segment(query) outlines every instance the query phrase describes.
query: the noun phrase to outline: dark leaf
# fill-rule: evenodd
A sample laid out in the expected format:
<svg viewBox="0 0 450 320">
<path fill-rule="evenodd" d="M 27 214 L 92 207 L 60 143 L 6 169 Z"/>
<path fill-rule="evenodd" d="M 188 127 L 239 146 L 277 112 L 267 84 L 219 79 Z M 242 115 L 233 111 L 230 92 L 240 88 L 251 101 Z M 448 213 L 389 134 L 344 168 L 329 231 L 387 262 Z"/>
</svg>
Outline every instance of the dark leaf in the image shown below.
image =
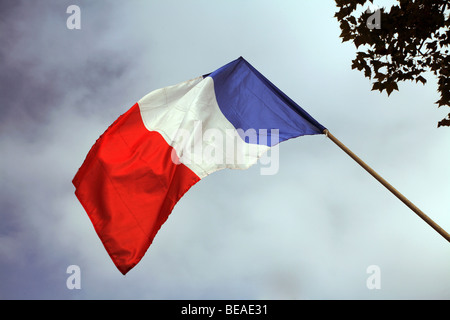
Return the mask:
<svg viewBox="0 0 450 320">
<path fill-rule="evenodd" d="M 382 90 L 382 86 L 380 82 L 375 82 L 375 84 L 374 82 L 371 90 L 373 90 L 371 91 L 378 90 L 381 92 Z"/>
<path fill-rule="evenodd" d="M 350 16 L 348 19 L 348 20 L 351 24 L 356 25 L 357 21 L 356 23 L 356 18 L 354 16 Z"/>
<path fill-rule="evenodd" d="M 389 97 L 390 95 L 391 94 L 393 90 L 397 90 L 398 92 L 398 87 L 396 82 L 389 82 L 388 84 L 387 82 L 386 88 L 385 88 L 388 95 Z"/>
<path fill-rule="evenodd" d="M 437 127 L 446 126 L 450 126 L 450 113 L 447 117 L 447 120 L 445 117 L 443 120 L 439 121 Z"/>
<path fill-rule="evenodd" d="M 364 69 L 364 73 L 365 77 L 366 77 L 370 79 L 372 74 L 371 69 L 369 66 L 365 66 Z"/>
<path fill-rule="evenodd" d="M 415 79 L 417 84 L 418 81 L 423 82 L 421 83 L 425 85 L 426 81 L 426 79 L 424 77 L 420 76 L 419 76 Z"/>
</svg>

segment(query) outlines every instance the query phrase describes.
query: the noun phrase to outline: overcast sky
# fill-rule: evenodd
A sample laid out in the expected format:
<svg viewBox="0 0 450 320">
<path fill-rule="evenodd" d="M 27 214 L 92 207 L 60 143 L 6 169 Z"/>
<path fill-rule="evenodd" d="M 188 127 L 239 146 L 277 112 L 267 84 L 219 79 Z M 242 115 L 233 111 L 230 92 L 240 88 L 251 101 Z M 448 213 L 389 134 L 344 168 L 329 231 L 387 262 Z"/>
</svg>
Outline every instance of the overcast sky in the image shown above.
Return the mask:
<svg viewBox="0 0 450 320">
<path fill-rule="evenodd" d="M 140 263 L 125 276 L 118 271 L 107 254 L 85 212 L 75 196 L 71 181 L 94 142 L 114 120 L 148 92 L 208 73 L 241 55 L 445 229 L 450 232 L 450 130 L 435 125 L 449 112 L 433 104 L 438 98 L 436 79 L 429 75 L 427 85 L 404 83 L 390 97 L 371 90 L 371 84 L 361 73 L 350 69 L 356 48 L 339 40 L 339 26 L 334 17 L 335 1 L 229 1 L 30 1 L 2 0 L 0 4 L 0 299 L 450 299 L 450 244 L 445 240 L 324 136 L 306 136 L 281 143 L 279 172 L 272 176 L 261 176 L 259 164 L 245 171 L 226 170 L 214 173 L 198 183 L 180 200 Z M 81 30 L 69 30 L 66 25 L 68 5 L 77 4 L 81 10 Z M 68 290 L 66 268 L 76 264 L 81 270 L 81 289 Z M 369 266 L 379 266 L 381 288 L 370 290 L 366 284 Z"/>
</svg>

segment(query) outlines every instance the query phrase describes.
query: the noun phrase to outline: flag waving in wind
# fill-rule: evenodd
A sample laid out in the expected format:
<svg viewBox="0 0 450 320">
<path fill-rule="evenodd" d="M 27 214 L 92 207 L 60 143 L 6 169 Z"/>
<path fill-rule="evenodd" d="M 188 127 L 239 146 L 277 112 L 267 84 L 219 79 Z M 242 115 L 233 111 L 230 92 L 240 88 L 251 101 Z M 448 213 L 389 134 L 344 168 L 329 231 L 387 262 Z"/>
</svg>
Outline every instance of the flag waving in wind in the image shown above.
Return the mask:
<svg viewBox="0 0 450 320">
<path fill-rule="evenodd" d="M 325 128 L 270 82 L 244 59 L 240 57 L 211 73 L 182 83 L 153 91 L 145 96 L 116 120 L 96 142 L 89 152 L 73 180 L 76 195 L 87 213 L 100 239 L 117 268 L 125 274 L 139 262 L 178 201 L 194 184 L 211 173 L 225 168 L 236 169 L 245 169 L 256 163 L 259 158 L 271 148 L 280 142 L 303 135 L 322 134 Z"/>
</svg>

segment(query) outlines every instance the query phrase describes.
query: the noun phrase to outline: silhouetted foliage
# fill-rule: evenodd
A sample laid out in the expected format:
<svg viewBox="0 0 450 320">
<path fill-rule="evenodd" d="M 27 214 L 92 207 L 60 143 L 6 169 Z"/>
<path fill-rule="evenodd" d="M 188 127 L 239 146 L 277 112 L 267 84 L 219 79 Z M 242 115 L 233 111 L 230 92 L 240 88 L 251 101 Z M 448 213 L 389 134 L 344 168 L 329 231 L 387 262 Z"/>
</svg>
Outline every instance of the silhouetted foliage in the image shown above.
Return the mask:
<svg viewBox="0 0 450 320">
<path fill-rule="evenodd" d="M 450 0 L 399 0 L 389 9 L 380 8 L 379 11 L 370 11 L 370 4 L 376 5 L 373 0 L 336 0 L 338 10 L 335 15 L 340 24 L 342 41 L 352 41 L 357 49 L 356 57 L 352 62 L 352 69 L 363 71 L 365 76 L 373 81 L 372 90 L 386 91 L 389 97 L 393 90 L 398 90 L 397 82 L 409 80 L 424 84 L 428 81 L 424 78 L 425 72 L 431 71 L 437 76 L 440 99 L 435 102 L 439 107 L 444 106 L 450 107 L 450 59 L 449 55 L 450 33 Z M 450 112 L 448 117 L 438 122 L 438 126 L 450 126 Z"/>
</svg>

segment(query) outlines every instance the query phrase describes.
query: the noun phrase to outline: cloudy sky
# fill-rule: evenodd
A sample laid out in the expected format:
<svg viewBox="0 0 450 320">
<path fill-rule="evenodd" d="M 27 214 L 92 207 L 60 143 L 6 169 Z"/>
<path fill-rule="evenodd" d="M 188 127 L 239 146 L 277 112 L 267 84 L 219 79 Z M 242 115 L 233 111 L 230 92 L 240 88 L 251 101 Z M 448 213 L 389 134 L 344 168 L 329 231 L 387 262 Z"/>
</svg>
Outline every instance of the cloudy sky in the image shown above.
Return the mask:
<svg viewBox="0 0 450 320">
<path fill-rule="evenodd" d="M 427 85 L 404 83 L 390 97 L 371 90 L 370 82 L 350 66 L 356 50 L 352 45 L 339 41 L 339 25 L 333 17 L 336 8 L 333 1 L 194 0 L 190 1 L 33 1 L 3 0 L 0 5 L 0 299 L 450 299 L 450 244 L 390 193 L 324 136 L 308 136 L 281 143 L 279 173 L 271 176 L 260 175 L 260 164 L 245 171 L 221 170 L 199 182 L 179 202 L 140 263 L 125 276 L 118 271 L 105 251 L 80 203 L 76 199 L 71 181 L 94 142 L 114 120 L 148 92 L 208 73 L 242 55 L 247 60 L 446 230 L 450 230 L 450 130 L 435 126 L 449 111 L 437 109 L 434 103 L 438 98 L 435 78 L 429 75 Z M 69 30 L 66 25 L 68 6 L 74 4 L 81 8 L 81 30 Z M 66 285 L 69 265 L 78 265 L 81 271 L 81 289 L 69 290 Z M 381 288 L 372 290 L 367 287 L 369 266 L 378 266 Z"/>
</svg>

